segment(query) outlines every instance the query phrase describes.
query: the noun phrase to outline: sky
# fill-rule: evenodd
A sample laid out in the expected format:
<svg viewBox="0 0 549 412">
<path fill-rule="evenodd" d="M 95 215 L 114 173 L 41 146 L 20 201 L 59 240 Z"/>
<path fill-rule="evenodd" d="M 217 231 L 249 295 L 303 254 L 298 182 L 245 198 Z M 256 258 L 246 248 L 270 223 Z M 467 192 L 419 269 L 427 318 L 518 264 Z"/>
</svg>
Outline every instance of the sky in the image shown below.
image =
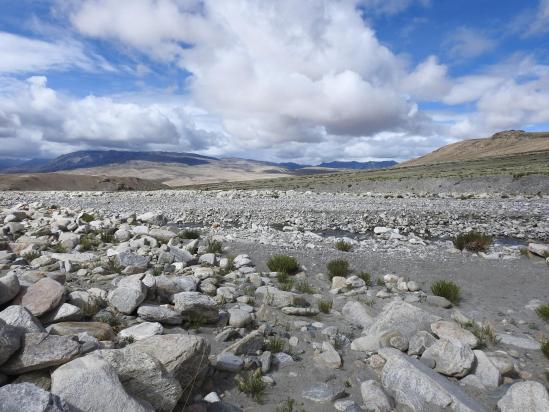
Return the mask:
<svg viewBox="0 0 549 412">
<path fill-rule="evenodd" d="M 464 139 L 484 137 L 506 129 L 549 130 L 549 0 L 95 0 L 0 0 L 0 158 L 49 158 L 72 151 L 90 149 L 161 150 L 274 161 L 312 163 L 334 160 L 402 160 L 416 157 L 449 143 Z"/>
</svg>

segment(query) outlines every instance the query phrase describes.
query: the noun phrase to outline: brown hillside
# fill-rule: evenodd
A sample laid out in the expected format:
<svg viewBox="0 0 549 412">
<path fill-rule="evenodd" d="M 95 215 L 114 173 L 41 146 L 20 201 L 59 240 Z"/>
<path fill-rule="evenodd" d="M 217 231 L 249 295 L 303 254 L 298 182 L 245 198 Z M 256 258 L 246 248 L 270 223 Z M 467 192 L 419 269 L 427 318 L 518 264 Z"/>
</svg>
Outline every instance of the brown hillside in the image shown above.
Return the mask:
<svg viewBox="0 0 549 412">
<path fill-rule="evenodd" d="M 524 153 L 545 151 L 549 150 L 549 132 L 526 132 L 519 130 L 510 130 L 496 133 L 489 138 L 466 140 L 454 143 L 440 148 L 419 158 L 401 163 L 395 167 L 406 166 L 413 166 L 457 161 L 464 160 L 471 160 L 489 157 L 494 157 L 511 155 Z"/>
</svg>

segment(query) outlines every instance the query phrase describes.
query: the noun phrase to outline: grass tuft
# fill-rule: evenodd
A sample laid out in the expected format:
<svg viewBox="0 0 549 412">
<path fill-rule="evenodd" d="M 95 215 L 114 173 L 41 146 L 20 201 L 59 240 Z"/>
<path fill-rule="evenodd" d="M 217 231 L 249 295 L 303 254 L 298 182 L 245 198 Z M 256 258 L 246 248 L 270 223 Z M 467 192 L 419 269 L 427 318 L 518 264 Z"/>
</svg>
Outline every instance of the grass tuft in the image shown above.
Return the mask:
<svg viewBox="0 0 549 412">
<path fill-rule="evenodd" d="M 366 286 L 370 286 L 372 285 L 371 274 L 367 272 L 361 272 L 357 274 L 358 277 L 364 281 Z"/>
<path fill-rule="evenodd" d="M 539 317 L 545 321 L 549 322 L 549 303 L 547 303 L 540 306 L 536 309 L 536 312 Z"/>
<path fill-rule="evenodd" d="M 542 352 L 547 359 L 549 359 L 549 339 L 544 339 L 541 344 L 541 348 Z"/>
<path fill-rule="evenodd" d="M 181 232 L 180 232 L 178 236 L 183 239 L 199 239 L 200 237 L 200 232 L 196 230 L 195 230 L 186 229 Z"/>
<path fill-rule="evenodd" d="M 92 233 L 85 235 L 81 237 L 80 242 L 80 251 L 84 252 L 94 250 L 99 246 L 100 242 L 95 237 Z"/>
<path fill-rule="evenodd" d="M 333 305 L 333 303 L 331 300 L 325 299 L 320 299 L 318 303 L 318 307 L 321 312 L 326 314 L 330 313 Z"/>
<path fill-rule="evenodd" d="M 337 250 L 347 252 L 351 250 L 352 248 L 352 247 L 351 243 L 346 242 L 342 240 L 340 240 L 335 243 L 335 246 Z"/>
<path fill-rule="evenodd" d="M 261 403 L 263 398 L 266 387 L 265 381 L 263 382 L 260 369 L 256 369 L 255 371 L 251 372 L 243 378 L 238 375 L 235 379 L 238 389 L 249 396 L 258 403 Z"/>
<path fill-rule="evenodd" d="M 431 289 L 432 293 L 436 296 L 440 296 L 445 298 L 453 304 L 458 306 L 460 299 L 460 289 L 458 285 L 451 281 L 440 280 L 432 284 Z"/>
<path fill-rule="evenodd" d="M 305 410 L 301 408 L 298 409 L 295 399 L 289 398 L 277 407 L 275 412 L 305 412 Z"/>
<path fill-rule="evenodd" d="M 475 322 L 470 321 L 463 326 L 470 331 L 478 338 L 479 342 L 478 346 L 480 349 L 485 348 L 489 345 L 495 345 L 500 341 L 497 337 L 496 332 L 492 325 L 488 323 L 481 325 Z"/>
<path fill-rule="evenodd" d="M 222 243 L 219 241 L 211 239 L 208 239 L 206 247 L 206 252 L 209 253 L 214 253 L 221 254 L 222 252 Z"/>
<path fill-rule="evenodd" d="M 276 336 L 275 336 L 271 338 L 270 338 L 266 341 L 265 346 L 266 350 L 267 350 L 273 353 L 277 353 L 284 352 L 286 345 L 286 344 L 285 340 Z"/>
<path fill-rule="evenodd" d="M 337 259 L 330 261 L 327 265 L 327 267 L 330 278 L 331 279 L 336 276 L 340 276 L 344 277 L 348 275 L 349 271 L 349 263 L 347 260 L 343 259 Z"/>
<path fill-rule="evenodd" d="M 314 293 L 314 289 L 312 288 L 307 280 L 303 279 L 295 283 L 295 286 L 296 290 L 302 293 L 306 294 L 310 294 Z"/>
<path fill-rule="evenodd" d="M 30 263 L 33 260 L 41 256 L 42 255 L 38 252 L 36 251 L 32 251 L 24 254 L 23 257 L 26 261 Z"/>
<path fill-rule="evenodd" d="M 92 214 L 87 213 L 83 213 L 80 219 L 86 223 L 89 223 L 95 220 L 96 219 L 94 215 Z"/>
<path fill-rule="evenodd" d="M 67 251 L 67 250 L 61 243 L 57 243 L 51 247 L 51 250 L 55 253 L 66 253 Z"/>
<path fill-rule="evenodd" d="M 273 255 L 267 262 L 267 266 L 271 272 L 285 273 L 291 275 L 297 273 L 300 268 L 299 264 L 295 258 L 287 255 Z"/>
<path fill-rule="evenodd" d="M 463 251 L 464 249 L 473 252 L 479 252 L 488 250 L 492 242 L 492 237 L 480 232 L 473 231 L 466 233 L 460 234 L 454 238 L 453 243 L 456 248 Z"/>
</svg>

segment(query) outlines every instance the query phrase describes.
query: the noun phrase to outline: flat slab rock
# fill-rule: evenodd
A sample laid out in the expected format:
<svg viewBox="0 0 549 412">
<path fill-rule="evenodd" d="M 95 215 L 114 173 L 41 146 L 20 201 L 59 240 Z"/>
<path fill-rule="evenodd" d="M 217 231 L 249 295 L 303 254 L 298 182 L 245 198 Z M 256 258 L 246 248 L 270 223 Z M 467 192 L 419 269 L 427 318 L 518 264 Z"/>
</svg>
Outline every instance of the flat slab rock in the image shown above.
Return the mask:
<svg viewBox="0 0 549 412">
<path fill-rule="evenodd" d="M 45 277 L 29 287 L 22 295 L 21 300 L 21 304 L 25 307 L 35 316 L 40 316 L 49 311 L 54 309 L 61 304 L 65 290 L 63 285 L 47 277 Z"/>
<path fill-rule="evenodd" d="M 50 325 L 47 329 L 51 334 L 65 336 L 78 335 L 82 333 L 86 333 L 94 337 L 99 340 L 113 340 L 116 336 L 113 330 L 108 324 L 101 322 L 61 322 Z"/>
<path fill-rule="evenodd" d="M 498 340 L 499 338 L 501 344 L 509 345 L 529 350 L 541 350 L 541 344 L 533 339 L 528 337 L 519 337 L 503 333 L 497 335 Z"/>
<path fill-rule="evenodd" d="M 0 387 L 0 410 L 12 412 L 69 412 L 67 405 L 59 397 L 48 392 L 30 383 L 20 383 L 7 385 Z"/>
<path fill-rule="evenodd" d="M 345 389 L 341 383 L 332 382 L 328 383 L 323 382 L 315 384 L 302 392 L 302 397 L 311 401 L 319 403 L 323 403 L 332 402 L 340 398 L 345 396 Z"/>
</svg>

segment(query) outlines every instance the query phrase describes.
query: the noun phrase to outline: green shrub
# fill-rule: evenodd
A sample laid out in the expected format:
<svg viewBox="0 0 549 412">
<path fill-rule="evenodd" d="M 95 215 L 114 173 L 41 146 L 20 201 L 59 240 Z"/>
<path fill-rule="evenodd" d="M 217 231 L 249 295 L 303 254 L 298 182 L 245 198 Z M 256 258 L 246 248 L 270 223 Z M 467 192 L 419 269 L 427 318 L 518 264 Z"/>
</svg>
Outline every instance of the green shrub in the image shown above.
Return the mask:
<svg viewBox="0 0 549 412">
<path fill-rule="evenodd" d="M 260 368 L 256 370 L 247 374 L 244 378 L 238 376 L 234 379 L 236 380 L 238 390 L 250 396 L 254 400 L 259 403 L 261 403 L 263 398 L 266 385 L 263 381 Z"/>
<path fill-rule="evenodd" d="M 366 286 L 371 286 L 372 283 L 371 278 L 371 274 L 367 272 L 360 272 L 357 276 L 362 279 L 365 283 Z"/>
<path fill-rule="evenodd" d="M 536 310 L 537 315 L 542 319 L 548 322 L 549 322 L 549 302 L 538 307 Z"/>
<path fill-rule="evenodd" d="M 24 254 L 23 257 L 26 261 L 30 263 L 33 260 L 41 256 L 42 255 L 38 252 L 36 251 L 32 251 Z"/>
<path fill-rule="evenodd" d="M 289 398 L 277 407 L 275 412 L 305 412 L 305 410 L 301 408 L 297 409 L 296 401 L 293 399 Z"/>
<path fill-rule="evenodd" d="M 469 330 L 477 337 L 479 342 L 478 347 L 482 349 L 490 345 L 494 345 L 500 341 L 497 337 L 496 332 L 492 325 L 488 323 L 481 325 L 475 322 L 471 321 L 464 325 L 465 328 Z"/>
<path fill-rule="evenodd" d="M 284 351 L 286 346 L 286 344 L 285 340 L 276 336 L 274 336 L 267 340 L 265 345 L 266 349 L 267 350 L 273 353 L 285 352 Z"/>
<path fill-rule="evenodd" d="M 460 289 L 458 285 L 451 281 L 440 280 L 432 284 L 431 289 L 432 293 L 436 296 L 440 296 L 445 298 L 455 305 L 459 304 L 460 296 Z"/>
<path fill-rule="evenodd" d="M 279 289 L 283 291 L 290 291 L 293 289 L 294 285 L 294 280 L 291 278 L 286 278 L 288 279 L 282 282 L 279 282 Z"/>
<path fill-rule="evenodd" d="M 100 242 L 100 241 L 96 239 L 93 233 L 89 233 L 81 237 L 80 242 L 80 251 L 84 252 L 94 250 L 99 246 Z"/>
<path fill-rule="evenodd" d="M 155 266 L 153 269 L 152 274 L 154 277 L 159 276 L 163 274 L 164 270 L 165 269 L 161 266 Z"/>
<path fill-rule="evenodd" d="M 295 284 L 295 289 L 301 293 L 310 294 L 314 293 L 314 289 L 312 288 L 307 280 L 303 279 L 298 281 Z"/>
<path fill-rule="evenodd" d="M 67 249 L 60 243 L 57 243 L 51 247 L 51 250 L 56 253 L 66 253 Z"/>
<path fill-rule="evenodd" d="M 80 219 L 86 223 L 89 223 L 95 220 L 96 219 L 94 215 L 93 214 L 83 213 Z"/>
<path fill-rule="evenodd" d="M 547 359 L 549 359 L 549 339 L 545 339 L 542 341 L 541 348 L 542 352 Z"/>
<path fill-rule="evenodd" d="M 209 253 L 215 253 L 219 254 L 222 253 L 222 243 L 219 241 L 211 239 L 208 239 L 206 247 L 206 252 Z"/>
<path fill-rule="evenodd" d="M 331 300 L 325 299 L 320 299 L 318 303 L 318 307 L 320 311 L 327 314 L 330 313 L 333 305 L 333 303 Z"/>
<path fill-rule="evenodd" d="M 294 274 L 298 272 L 300 268 L 299 264 L 295 258 L 285 255 L 274 255 L 268 260 L 267 265 L 270 271 L 275 272 L 279 272 L 285 273 L 290 275 Z"/>
<path fill-rule="evenodd" d="M 460 234 L 454 238 L 453 243 L 456 248 L 463 251 L 464 249 L 473 252 L 479 252 L 488 250 L 492 242 L 492 237 L 482 233 L 474 231 L 469 232 Z"/>
<path fill-rule="evenodd" d="M 337 259 L 330 261 L 327 265 L 327 267 L 330 278 L 331 279 L 336 276 L 340 276 L 344 277 L 348 275 L 349 271 L 349 264 L 347 260 L 343 259 Z"/>
<path fill-rule="evenodd" d="M 178 235 L 180 238 L 187 239 L 199 239 L 200 237 L 200 232 L 196 230 L 185 229 Z"/>
<path fill-rule="evenodd" d="M 352 247 L 351 243 L 346 242 L 342 240 L 340 240 L 335 243 L 335 246 L 337 250 L 347 252 L 351 250 L 352 248 Z"/>
<path fill-rule="evenodd" d="M 385 284 L 384 280 L 380 277 L 379 277 L 377 278 L 376 279 L 376 286 L 380 286 L 381 287 L 385 286 Z"/>
<path fill-rule="evenodd" d="M 100 236 L 101 242 L 106 243 L 115 243 L 116 241 L 114 234 L 116 230 L 117 229 L 107 229 L 109 230 L 104 230 L 100 232 Z"/>
</svg>

